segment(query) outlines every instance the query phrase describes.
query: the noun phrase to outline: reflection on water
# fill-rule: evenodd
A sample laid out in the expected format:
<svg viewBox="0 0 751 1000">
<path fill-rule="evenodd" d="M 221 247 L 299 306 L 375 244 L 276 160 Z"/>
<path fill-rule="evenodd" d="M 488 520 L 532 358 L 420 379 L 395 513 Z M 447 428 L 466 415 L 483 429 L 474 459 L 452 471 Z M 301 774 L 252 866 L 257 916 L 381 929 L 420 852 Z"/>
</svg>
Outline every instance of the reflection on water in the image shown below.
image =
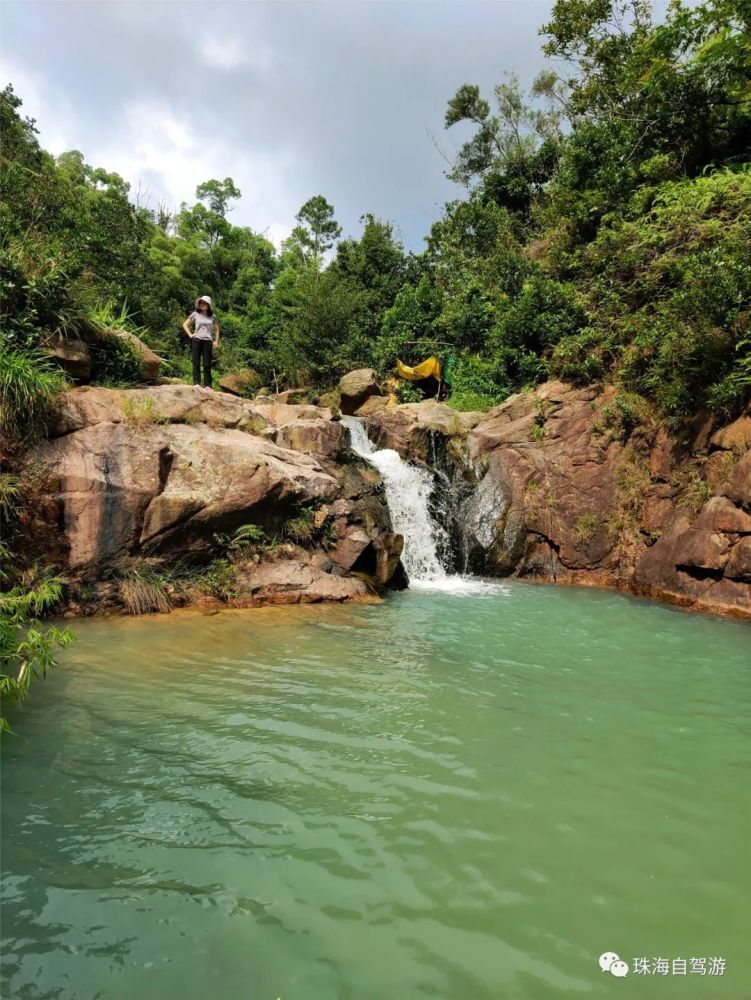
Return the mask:
<svg viewBox="0 0 751 1000">
<path fill-rule="evenodd" d="M 14 722 L 18 735 L 6 741 L 3 780 L 4 988 L 13 998 L 281 998 L 288 1000 L 451 998 L 646 997 L 745 998 L 751 977 L 746 931 L 748 891 L 749 627 L 696 617 L 607 593 L 508 584 L 476 594 L 404 593 L 377 607 L 271 609 L 78 623 L 79 642 Z M 724 977 L 623 982 L 599 971 L 597 957 L 610 949 L 624 957 L 722 955 L 728 964 Z"/>
</svg>

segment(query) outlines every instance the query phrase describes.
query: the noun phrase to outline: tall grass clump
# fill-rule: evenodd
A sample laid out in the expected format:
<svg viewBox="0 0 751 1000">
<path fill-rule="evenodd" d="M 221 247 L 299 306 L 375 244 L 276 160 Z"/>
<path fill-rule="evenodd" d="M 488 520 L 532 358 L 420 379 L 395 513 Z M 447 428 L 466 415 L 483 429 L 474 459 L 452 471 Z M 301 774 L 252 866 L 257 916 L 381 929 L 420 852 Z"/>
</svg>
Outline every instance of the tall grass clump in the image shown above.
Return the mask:
<svg viewBox="0 0 751 1000">
<path fill-rule="evenodd" d="M 170 578 L 144 560 L 140 560 L 120 570 L 118 584 L 120 597 L 127 612 L 132 615 L 139 615 L 151 613 L 166 613 L 172 610 L 173 606 L 169 591 Z"/>
<path fill-rule="evenodd" d="M 0 352 L 0 433 L 14 443 L 21 443 L 41 432 L 53 409 L 57 397 L 66 386 L 66 381 L 60 372 L 43 353 L 36 351 L 22 351 L 11 348 Z"/>
</svg>

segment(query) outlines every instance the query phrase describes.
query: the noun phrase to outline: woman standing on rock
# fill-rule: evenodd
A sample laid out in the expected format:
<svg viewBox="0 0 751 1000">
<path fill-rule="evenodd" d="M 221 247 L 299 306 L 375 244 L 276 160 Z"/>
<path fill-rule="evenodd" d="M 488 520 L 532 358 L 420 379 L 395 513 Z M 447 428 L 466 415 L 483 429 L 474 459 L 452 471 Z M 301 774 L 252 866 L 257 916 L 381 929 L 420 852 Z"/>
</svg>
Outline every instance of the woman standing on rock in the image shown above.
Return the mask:
<svg viewBox="0 0 751 1000">
<path fill-rule="evenodd" d="M 200 389 L 201 361 L 203 362 L 204 386 L 206 390 L 212 391 L 212 358 L 213 348 L 219 345 L 220 329 L 212 308 L 212 299 L 205 294 L 195 301 L 195 309 L 183 324 L 183 329 L 191 341 L 192 366 L 194 386 Z"/>
</svg>

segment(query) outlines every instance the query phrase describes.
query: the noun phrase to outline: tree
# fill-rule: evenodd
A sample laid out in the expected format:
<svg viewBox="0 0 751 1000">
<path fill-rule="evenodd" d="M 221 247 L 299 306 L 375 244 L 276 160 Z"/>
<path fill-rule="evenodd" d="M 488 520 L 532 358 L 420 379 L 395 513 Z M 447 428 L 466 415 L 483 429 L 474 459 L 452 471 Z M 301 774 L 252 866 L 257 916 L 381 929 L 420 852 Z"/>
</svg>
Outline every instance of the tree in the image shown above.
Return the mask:
<svg viewBox="0 0 751 1000">
<path fill-rule="evenodd" d="M 225 219 L 229 210 L 229 202 L 241 198 L 241 192 L 236 186 L 232 178 L 228 177 L 222 181 L 214 179 L 204 182 L 197 187 L 196 196 L 198 200 L 208 202 L 209 211 Z"/>
<path fill-rule="evenodd" d="M 342 360 L 342 348 L 348 338 L 358 306 L 357 289 L 332 269 L 320 273 L 311 262 L 305 269 L 290 268 L 283 272 L 276 284 L 272 304 L 274 327 L 270 340 L 272 353 L 290 384 L 330 385 L 346 367 Z"/>
<path fill-rule="evenodd" d="M 581 136 L 594 134 L 593 126 L 603 126 L 611 140 L 601 143 L 592 157 L 602 160 L 600 172 L 617 169 L 616 163 L 633 168 L 657 153 L 670 157 L 677 170 L 693 176 L 713 162 L 747 159 L 751 141 L 751 94 L 748 83 L 751 72 L 751 4 L 746 0 L 713 0 L 691 7 L 678 0 L 670 4 L 664 24 L 653 25 L 650 0 L 556 0 L 551 21 L 542 29 L 548 38 L 543 51 L 568 63 L 566 113 L 575 126 L 590 124 Z M 613 154 L 603 157 L 603 146 L 613 146 Z"/>
<path fill-rule="evenodd" d="M 494 87 L 496 114 L 491 113 L 490 103 L 482 97 L 476 85 L 463 84 L 448 104 L 444 123 L 447 129 L 461 122 L 474 124 L 477 130 L 472 138 L 461 146 L 449 176 L 454 181 L 469 185 L 492 174 L 499 178 L 507 178 L 508 200 L 512 202 L 514 184 L 541 186 L 549 177 L 555 160 L 554 153 L 560 141 L 561 111 L 552 102 L 556 87 L 549 73 L 541 75 L 536 82 L 531 95 L 534 100 L 546 95 L 549 105 L 547 109 L 536 108 L 527 102 L 515 75 L 509 74 L 506 81 Z M 532 194 L 530 190 L 520 207 L 527 207 Z M 544 147 L 544 156 L 539 155 L 540 147 Z"/>
<path fill-rule="evenodd" d="M 341 234 L 341 228 L 334 218 L 334 207 L 321 195 L 316 195 L 308 200 L 301 208 L 295 217 L 301 226 L 296 227 L 293 234 L 302 247 L 311 253 L 313 260 L 319 268 L 323 254 L 330 249 Z"/>
</svg>

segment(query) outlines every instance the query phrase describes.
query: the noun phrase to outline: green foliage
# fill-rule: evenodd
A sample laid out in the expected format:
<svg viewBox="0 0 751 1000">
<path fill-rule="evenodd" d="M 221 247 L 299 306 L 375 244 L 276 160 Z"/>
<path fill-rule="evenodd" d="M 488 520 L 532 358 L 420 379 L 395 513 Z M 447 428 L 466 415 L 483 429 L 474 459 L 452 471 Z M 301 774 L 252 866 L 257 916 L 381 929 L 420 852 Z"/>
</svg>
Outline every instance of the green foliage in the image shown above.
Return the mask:
<svg viewBox="0 0 751 1000">
<path fill-rule="evenodd" d="M 21 443 L 27 441 L 42 431 L 50 415 L 57 397 L 64 387 L 65 382 L 58 370 L 43 353 L 10 348 L 0 350 L 0 432 L 12 442 Z"/>
<path fill-rule="evenodd" d="M 424 393 L 418 386 L 413 383 L 406 380 L 400 380 L 395 387 L 395 393 L 399 403 L 412 403 L 421 402 L 424 398 Z"/>
<path fill-rule="evenodd" d="M 272 543 L 266 532 L 260 525 L 252 524 L 239 526 L 230 537 L 225 536 L 225 548 L 227 552 L 233 553 L 244 552 L 248 550 L 260 550 Z"/>
<path fill-rule="evenodd" d="M 65 580 L 60 577 L 30 575 L 19 580 L 18 584 L 0 592 L 0 699 L 21 702 L 26 698 L 34 677 L 43 677 L 55 664 L 55 651 L 73 641 L 73 637 L 69 630 L 55 627 L 43 627 L 38 619 L 60 601 Z M 0 731 L 10 729 L 7 719 L 3 714 L 0 718 Z"/>
<path fill-rule="evenodd" d="M 341 228 L 334 218 L 334 209 L 322 195 L 316 195 L 308 200 L 301 208 L 296 217 L 300 224 L 295 230 L 293 236 L 304 250 L 309 252 L 317 268 L 320 264 L 322 255 L 331 248 L 341 234 Z"/>
<path fill-rule="evenodd" d="M 17 505 L 19 504 L 22 494 L 19 476 L 5 473 L 0 473 L 0 538 L 2 535 L 2 527 L 12 521 L 17 513 Z"/>
<path fill-rule="evenodd" d="M 218 557 L 196 577 L 195 584 L 200 591 L 225 602 L 237 596 L 236 579 L 237 568 L 233 560 L 223 557 Z"/>
<path fill-rule="evenodd" d="M 561 138 L 561 111 L 551 102 L 545 110 L 528 104 L 520 89 L 518 79 L 510 74 L 507 81 L 495 87 L 496 114 L 491 114 L 490 103 L 480 96 L 479 87 L 466 84 L 460 87 L 449 103 L 445 117 L 445 127 L 449 128 L 459 123 L 471 123 L 477 130 L 472 138 L 461 146 L 449 177 L 466 185 L 479 178 L 484 178 L 497 203 L 515 211 L 527 213 L 535 196 L 550 177 Z M 551 92 L 555 85 L 549 74 L 545 74 L 536 81 L 532 97 Z"/>
<path fill-rule="evenodd" d="M 653 191 L 648 211 L 641 211 L 636 198 L 631 216 L 602 228 L 597 237 L 576 256 L 575 274 L 588 310 L 589 324 L 584 334 L 561 338 L 553 359 L 553 370 L 577 381 L 590 381 L 597 370 L 613 370 L 626 387 L 654 399 L 665 412 L 679 416 L 690 413 L 714 395 L 727 412 L 744 401 L 748 393 L 748 334 L 751 305 L 751 261 L 746 250 L 751 243 L 751 172 L 724 170 L 691 180 L 667 182 Z"/>
<path fill-rule="evenodd" d="M 140 381 L 140 360 L 124 341 L 106 335 L 119 326 L 137 333 L 165 359 L 169 373 L 189 377 L 188 345 L 180 327 L 198 294 L 212 294 L 222 331 L 217 373 L 253 368 L 268 386 L 330 387 L 349 368 L 371 366 L 392 375 L 397 357 L 412 365 L 434 353 L 451 366 L 451 406 L 484 409 L 551 374 L 581 384 L 610 380 L 677 420 L 703 405 L 732 418 L 751 397 L 751 299 L 749 157 L 751 146 L 751 10 L 747 0 L 671 2 L 662 23 L 654 24 L 649 0 L 556 0 L 544 32 L 546 52 L 557 64 L 540 75 L 527 95 L 510 76 L 486 96 L 472 83 L 461 84 L 446 108 L 445 128 L 465 130 L 450 177 L 466 185 L 466 197 L 450 202 L 431 229 L 424 254 L 406 254 L 389 223 L 364 214 L 360 236 L 342 239 L 332 204 L 320 193 L 305 202 L 280 253 L 260 234 L 230 222 L 231 206 L 242 195 L 231 178 L 205 180 L 175 215 L 134 206 L 123 178 L 90 164 L 74 149 L 55 159 L 40 148 L 35 128 L 10 87 L 0 93 L 3 187 L 0 196 L 0 326 L 9 349 L 28 354 L 28 370 L 51 372 L 35 352 L 51 334 L 84 337 L 92 347 L 93 381 L 122 387 Z M 16 434 L 27 416 L 10 406 Z M 623 412 L 614 422 L 625 428 L 630 418 Z"/>
<path fill-rule="evenodd" d="M 153 397 L 146 396 L 139 399 L 130 397 L 122 399 L 121 406 L 123 417 L 123 422 L 135 428 L 143 428 L 153 424 L 163 423 L 167 420 L 157 409 Z"/>
<path fill-rule="evenodd" d="M 460 410 L 485 410 L 503 401 L 510 394 L 510 386 L 507 380 L 505 368 L 494 361 L 487 360 L 479 356 L 465 353 L 459 356 L 446 374 L 450 381 L 451 391 L 448 401 L 453 408 Z"/>
<path fill-rule="evenodd" d="M 592 538 L 596 531 L 598 526 L 597 518 L 591 514 L 582 514 L 575 519 L 574 526 L 574 536 L 577 543 L 586 543 Z"/>
<path fill-rule="evenodd" d="M 143 382 L 144 370 L 143 360 L 137 349 L 126 339 L 121 338 L 110 332 L 104 332 L 97 337 L 96 348 L 92 353 L 92 380 L 99 384 L 113 388 L 128 388 Z"/>
<path fill-rule="evenodd" d="M 290 385 L 328 385 L 347 369 L 345 346 L 357 313 L 357 290 L 349 281 L 330 269 L 320 273 L 310 264 L 298 269 L 290 268 L 282 272 L 275 288 L 272 327 L 269 336 L 270 356 L 256 359 L 262 368 L 283 372 Z"/>
</svg>

